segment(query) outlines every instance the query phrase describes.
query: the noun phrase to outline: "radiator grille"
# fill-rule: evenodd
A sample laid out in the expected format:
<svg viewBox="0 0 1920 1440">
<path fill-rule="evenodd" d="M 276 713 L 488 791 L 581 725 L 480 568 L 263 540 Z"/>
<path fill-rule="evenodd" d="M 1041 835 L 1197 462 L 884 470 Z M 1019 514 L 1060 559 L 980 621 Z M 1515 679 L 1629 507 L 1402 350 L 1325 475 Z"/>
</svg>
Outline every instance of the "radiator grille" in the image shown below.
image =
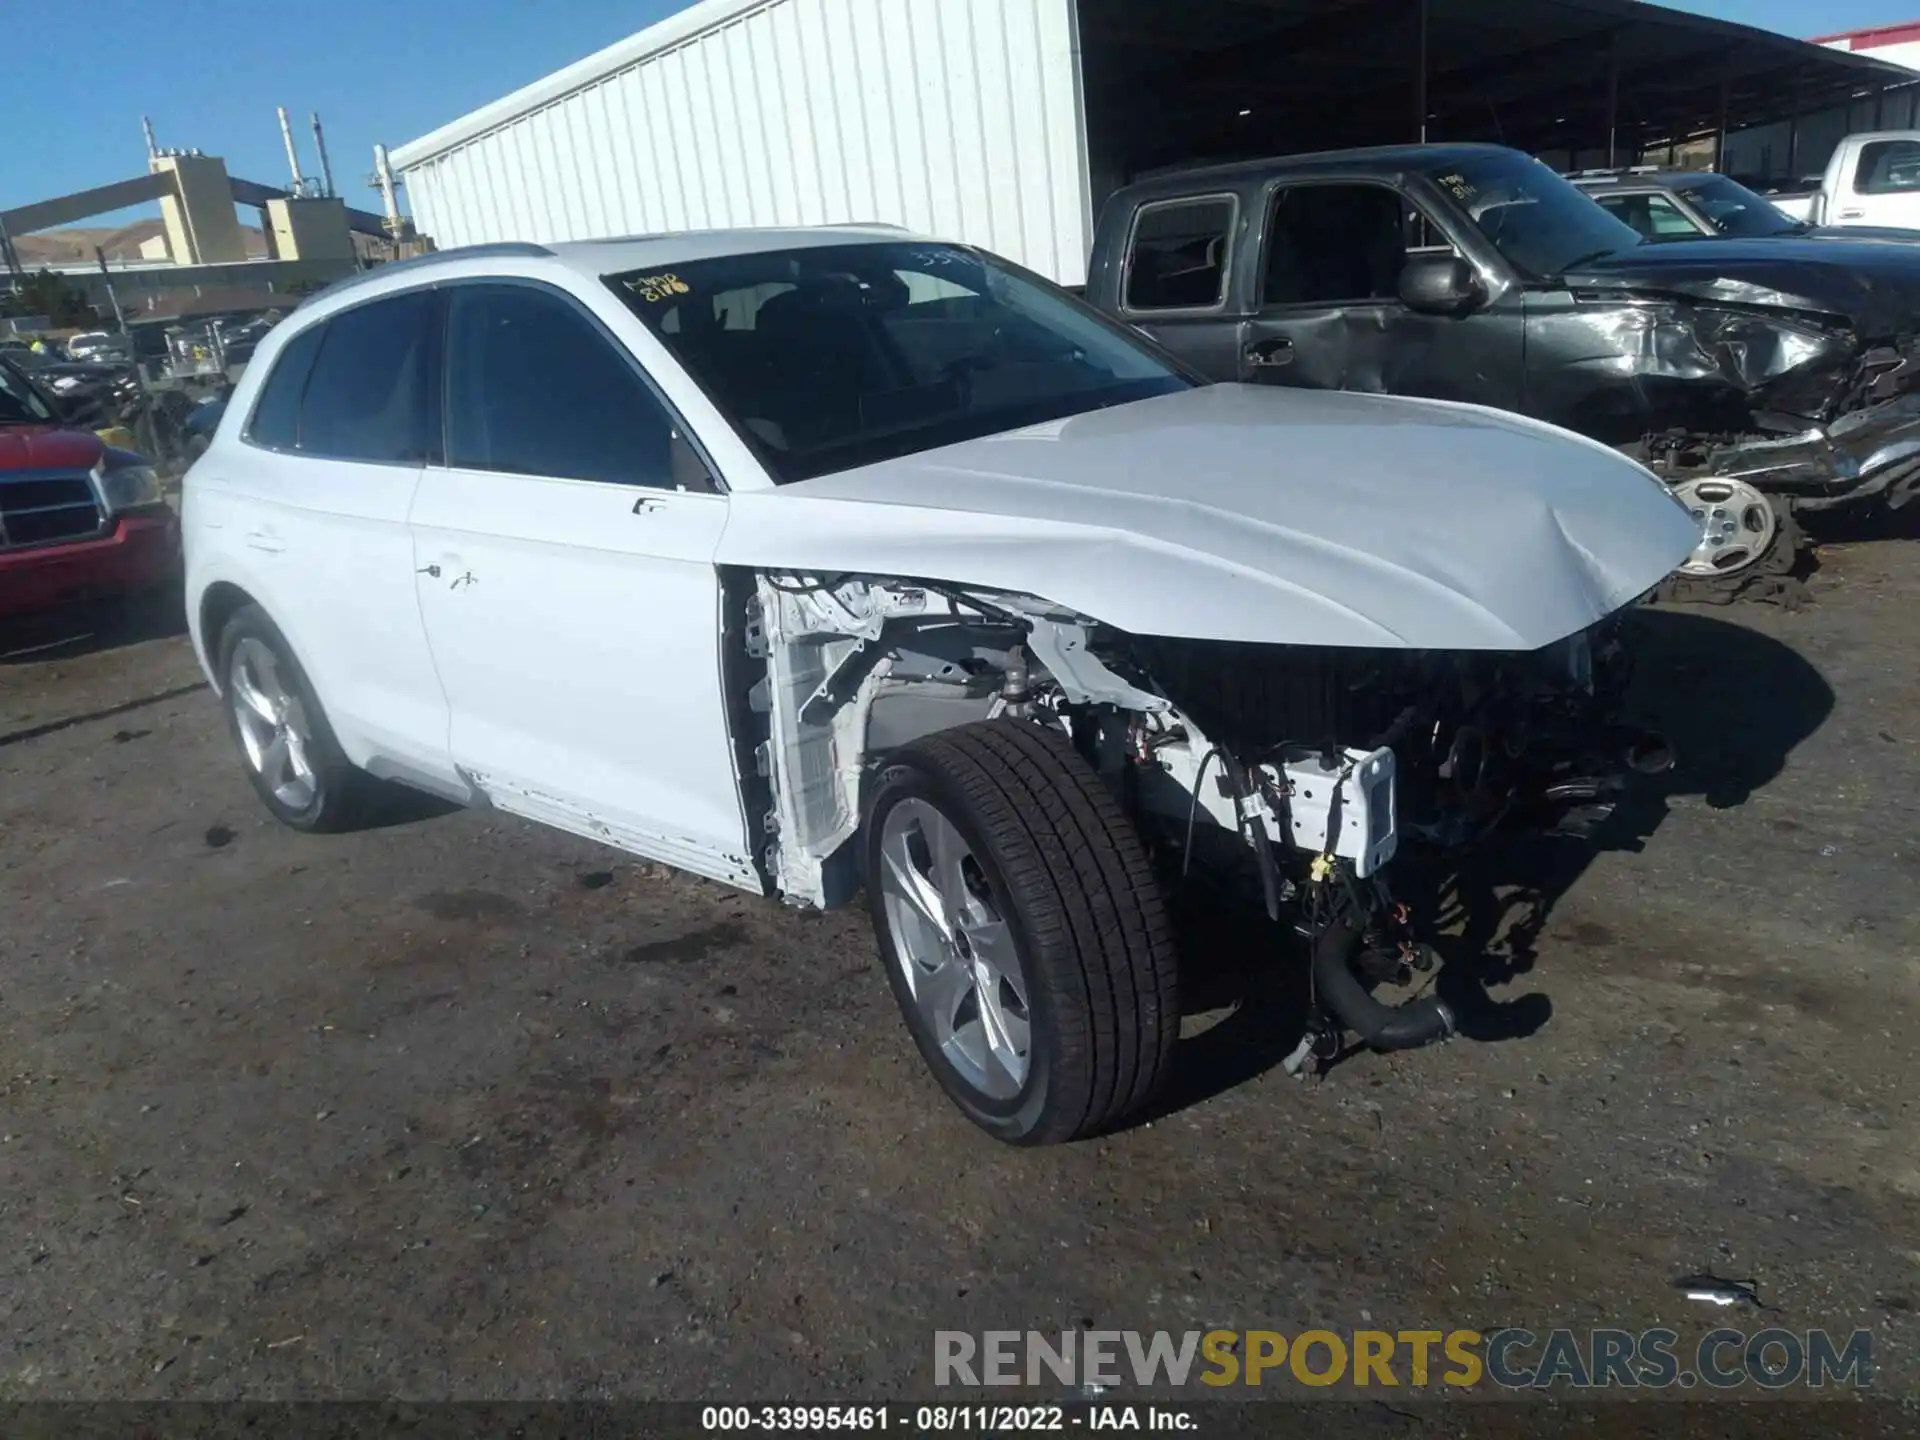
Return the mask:
<svg viewBox="0 0 1920 1440">
<path fill-rule="evenodd" d="M 9 475 L 0 471 L 0 549 L 16 549 L 91 537 L 101 532 L 103 518 L 93 486 L 85 473 L 34 473 Z"/>
</svg>

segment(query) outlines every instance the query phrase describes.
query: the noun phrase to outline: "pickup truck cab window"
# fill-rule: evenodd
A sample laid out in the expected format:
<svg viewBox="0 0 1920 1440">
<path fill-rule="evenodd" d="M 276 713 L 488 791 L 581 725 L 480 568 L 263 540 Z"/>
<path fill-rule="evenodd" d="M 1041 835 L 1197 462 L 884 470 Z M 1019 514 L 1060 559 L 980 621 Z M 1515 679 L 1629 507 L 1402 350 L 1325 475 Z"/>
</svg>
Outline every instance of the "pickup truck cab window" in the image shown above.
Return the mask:
<svg viewBox="0 0 1920 1440">
<path fill-rule="evenodd" d="M 1232 194 L 1146 204 L 1136 212 L 1127 250 L 1124 307 L 1133 312 L 1215 308 L 1225 300 L 1238 201 Z"/>
<path fill-rule="evenodd" d="M 1861 194 L 1886 194 L 1920 190 L 1920 143 L 1912 140 L 1888 140 L 1869 143 L 1862 148 L 1857 167 L 1854 189 Z"/>
<path fill-rule="evenodd" d="M 628 359 L 573 303 L 529 285 L 456 285 L 448 290 L 447 460 L 450 467 L 674 489 L 674 420 Z"/>
<path fill-rule="evenodd" d="M 922 241 L 817 246 L 684 261 L 669 270 L 610 274 L 606 282 L 656 336 L 734 428 L 777 484 L 785 484 L 1187 388 L 1198 381 L 1130 331 L 1034 276 L 968 248 Z"/>
</svg>

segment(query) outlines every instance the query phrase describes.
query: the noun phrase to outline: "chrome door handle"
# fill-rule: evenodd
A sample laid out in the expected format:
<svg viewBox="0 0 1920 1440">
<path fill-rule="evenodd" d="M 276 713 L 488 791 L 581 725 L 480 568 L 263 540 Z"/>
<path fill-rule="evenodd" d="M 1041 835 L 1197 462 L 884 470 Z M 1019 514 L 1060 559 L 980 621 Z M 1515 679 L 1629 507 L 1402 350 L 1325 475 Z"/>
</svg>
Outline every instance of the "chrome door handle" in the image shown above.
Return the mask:
<svg viewBox="0 0 1920 1440">
<path fill-rule="evenodd" d="M 1292 363 L 1294 346 L 1290 338 L 1278 337 L 1248 346 L 1245 354 L 1249 364 L 1257 368 L 1268 368 L 1285 366 Z"/>
</svg>

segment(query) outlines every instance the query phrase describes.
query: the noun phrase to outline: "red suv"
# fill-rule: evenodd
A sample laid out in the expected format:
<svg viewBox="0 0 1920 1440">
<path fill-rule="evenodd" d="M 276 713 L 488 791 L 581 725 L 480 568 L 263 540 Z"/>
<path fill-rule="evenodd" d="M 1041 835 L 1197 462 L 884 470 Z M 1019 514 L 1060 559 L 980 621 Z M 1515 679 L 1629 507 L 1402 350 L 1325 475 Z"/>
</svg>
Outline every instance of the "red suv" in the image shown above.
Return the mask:
<svg viewBox="0 0 1920 1440">
<path fill-rule="evenodd" d="M 136 600 L 176 579 L 180 570 L 179 521 L 164 499 L 158 474 L 138 454 L 108 445 L 93 432 L 66 426 L 56 405 L 16 368 L 0 358 L 0 621 L 75 601 Z"/>
</svg>

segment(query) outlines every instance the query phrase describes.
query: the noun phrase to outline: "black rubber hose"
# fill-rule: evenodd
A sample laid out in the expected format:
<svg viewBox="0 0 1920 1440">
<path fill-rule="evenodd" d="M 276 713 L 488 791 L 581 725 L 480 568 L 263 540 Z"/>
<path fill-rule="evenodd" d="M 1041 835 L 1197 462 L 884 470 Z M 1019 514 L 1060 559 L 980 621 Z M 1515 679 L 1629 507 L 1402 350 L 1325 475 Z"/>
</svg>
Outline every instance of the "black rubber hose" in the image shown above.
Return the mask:
<svg viewBox="0 0 1920 1440">
<path fill-rule="evenodd" d="M 1455 1018 L 1439 996 L 1432 995 L 1395 1007 L 1376 1000 L 1352 972 L 1351 961 L 1363 937 L 1352 921 L 1342 918 L 1325 927 L 1313 944 L 1312 966 L 1318 998 L 1371 1049 L 1385 1051 L 1415 1048 L 1447 1038 L 1455 1030 Z"/>
</svg>

